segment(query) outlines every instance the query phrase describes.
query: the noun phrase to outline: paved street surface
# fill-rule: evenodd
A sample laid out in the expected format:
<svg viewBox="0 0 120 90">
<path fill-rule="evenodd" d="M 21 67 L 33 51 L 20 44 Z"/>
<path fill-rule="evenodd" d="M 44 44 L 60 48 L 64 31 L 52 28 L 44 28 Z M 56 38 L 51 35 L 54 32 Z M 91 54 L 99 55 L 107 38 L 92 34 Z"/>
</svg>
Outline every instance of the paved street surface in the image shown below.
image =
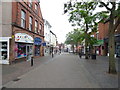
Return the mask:
<svg viewBox="0 0 120 90">
<path fill-rule="evenodd" d="M 21 69 L 19 69 L 24 71 L 25 72 L 20 71 L 23 75 L 17 72 L 17 64 L 14 64 L 11 71 L 7 72 L 3 71 L 4 73 L 3 80 L 8 77 L 6 76 L 11 76 L 14 74 L 9 74 L 13 72 L 17 75 L 13 76 L 19 79 L 17 80 L 7 82 L 9 81 L 4 82 L 4 87 L 11 88 L 117 88 L 118 86 L 118 75 L 112 75 L 107 73 L 108 69 L 108 57 L 102 57 L 98 56 L 97 59 L 98 60 L 94 60 L 88 59 L 90 60 L 85 60 L 84 57 L 81 59 L 76 55 L 65 53 L 63 53 L 63 54 L 55 56 L 53 59 L 49 56 L 48 57 L 44 57 L 38 58 L 42 60 L 40 60 L 35 62 L 35 66 L 25 70 Z M 22 62 L 18 65 L 24 66 L 20 68 L 26 68 L 30 67 L 28 63 Z M 14 78 L 10 78 L 9 80 L 13 79 Z M 3 70 L 5 70 L 5 65 L 4 68 Z M 17 74 L 15 73 L 16 71 L 17 73 Z M 26 64 L 26 66 L 24 65 Z M 12 71 L 13 70 L 15 71 Z"/>
</svg>

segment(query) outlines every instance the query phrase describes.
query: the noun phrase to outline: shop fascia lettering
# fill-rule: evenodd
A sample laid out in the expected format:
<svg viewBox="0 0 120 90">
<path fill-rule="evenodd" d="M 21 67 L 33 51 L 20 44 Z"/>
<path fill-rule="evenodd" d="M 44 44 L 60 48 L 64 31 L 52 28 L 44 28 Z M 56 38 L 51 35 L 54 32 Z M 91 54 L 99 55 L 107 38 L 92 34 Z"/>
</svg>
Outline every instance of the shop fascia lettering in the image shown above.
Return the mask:
<svg viewBox="0 0 120 90">
<path fill-rule="evenodd" d="M 34 41 L 32 37 L 30 35 L 23 33 L 16 33 L 15 36 L 15 41 L 18 42 L 31 43 L 35 43 L 32 41 Z"/>
</svg>

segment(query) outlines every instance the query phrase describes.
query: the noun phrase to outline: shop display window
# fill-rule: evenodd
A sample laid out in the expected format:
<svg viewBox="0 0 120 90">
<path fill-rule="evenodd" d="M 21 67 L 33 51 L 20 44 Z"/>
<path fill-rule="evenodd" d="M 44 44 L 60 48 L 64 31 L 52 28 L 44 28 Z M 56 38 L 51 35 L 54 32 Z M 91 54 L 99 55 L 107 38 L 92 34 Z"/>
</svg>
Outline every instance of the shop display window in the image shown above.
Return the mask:
<svg viewBox="0 0 120 90">
<path fill-rule="evenodd" d="M 40 46 L 39 45 L 35 45 L 35 56 L 40 56 Z"/>
<path fill-rule="evenodd" d="M 0 56 L 1 56 L 0 59 L 2 60 L 6 60 L 7 58 L 7 52 L 8 54 L 7 49 L 7 42 L 0 42 L 0 51 L 1 49 Z"/>
<path fill-rule="evenodd" d="M 17 58 L 26 57 L 26 45 L 24 44 L 16 44 L 16 46 L 15 50 L 17 51 L 17 56 L 16 54 Z"/>
</svg>

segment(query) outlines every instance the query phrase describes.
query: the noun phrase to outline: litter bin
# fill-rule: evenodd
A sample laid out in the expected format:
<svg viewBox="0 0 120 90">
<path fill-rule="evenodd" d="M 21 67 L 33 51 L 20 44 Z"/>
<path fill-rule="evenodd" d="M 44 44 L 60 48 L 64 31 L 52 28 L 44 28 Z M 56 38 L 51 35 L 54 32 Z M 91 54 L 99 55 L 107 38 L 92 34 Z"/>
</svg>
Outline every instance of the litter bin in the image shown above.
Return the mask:
<svg viewBox="0 0 120 90">
<path fill-rule="evenodd" d="M 96 54 L 92 54 L 91 58 L 94 59 L 96 59 Z"/>
</svg>

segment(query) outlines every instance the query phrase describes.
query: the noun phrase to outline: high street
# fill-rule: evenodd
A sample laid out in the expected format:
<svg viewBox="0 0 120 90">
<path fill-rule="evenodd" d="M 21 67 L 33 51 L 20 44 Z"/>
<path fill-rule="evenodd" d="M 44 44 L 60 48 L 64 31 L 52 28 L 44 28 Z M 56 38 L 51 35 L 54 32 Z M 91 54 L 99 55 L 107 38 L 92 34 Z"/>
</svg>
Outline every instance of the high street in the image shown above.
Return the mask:
<svg viewBox="0 0 120 90">
<path fill-rule="evenodd" d="M 45 59 L 47 61 L 40 64 L 39 65 L 35 64 L 33 64 L 38 66 L 34 67 L 36 66 L 32 67 L 32 69 L 22 75 L 18 76 L 17 79 L 19 80 L 15 80 L 9 81 L 10 82 L 4 84 L 3 86 L 7 88 L 117 88 L 118 86 L 118 75 L 114 75 L 110 74 L 107 73 L 108 69 L 108 57 L 97 56 L 97 60 L 93 60 L 89 59 L 90 60 L 85 60 L 83 56 L 81 60 L 77 55 L 66 53 L 62 53 L 61 55 L 57 55 L 53 58 L 50 57 Z M 17 69 L 17 66 L 16 67 Z"/>
</svg>

